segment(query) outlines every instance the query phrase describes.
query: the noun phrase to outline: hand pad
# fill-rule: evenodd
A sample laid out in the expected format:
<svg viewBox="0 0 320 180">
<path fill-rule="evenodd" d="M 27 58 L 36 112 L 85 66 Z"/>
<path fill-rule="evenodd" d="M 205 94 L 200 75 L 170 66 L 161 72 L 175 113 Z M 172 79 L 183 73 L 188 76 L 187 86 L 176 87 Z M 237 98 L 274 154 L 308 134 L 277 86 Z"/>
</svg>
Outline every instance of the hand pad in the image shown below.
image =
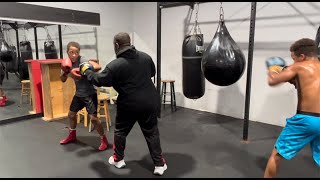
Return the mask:
<svg viewBox="0 0 320 180">
<path fill-rule="evenodd" d="M 280 57 L 271 57 L 266 60 L 266 64 L 267 68 L 271 71 L 280 72 L 286 67 L 286 63 L 284 59 Z"/>
<path fill-rule="evenodd" d="M 94 71 L 94 67 L 89 63 L 87 62 L 83 62 L 85 63 L 81 63 L 80 66 L 79 65 L 81 75 L 85 75 L 85 74 L 88 69 L 92 71 Z"/>
</svg>

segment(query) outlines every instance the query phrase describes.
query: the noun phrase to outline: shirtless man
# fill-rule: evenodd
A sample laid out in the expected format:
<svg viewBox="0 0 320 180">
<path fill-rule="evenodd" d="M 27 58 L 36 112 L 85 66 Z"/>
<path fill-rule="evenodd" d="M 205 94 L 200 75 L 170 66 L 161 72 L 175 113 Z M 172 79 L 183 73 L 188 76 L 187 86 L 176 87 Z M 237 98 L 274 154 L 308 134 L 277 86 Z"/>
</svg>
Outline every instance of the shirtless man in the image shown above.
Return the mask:
<svg viewBox="0 0 320 180">
<path fill-rule="evenodd" d="M 264 177 L 267 178 L 273 177 L 277 175 L 277 171 L 281 160 L 284 159 L 290 160 L 305 146 L 310 143 L 311 148 L 314 161 L 320 167 L 320 63 L 317 56 L 317 47 L 314 40 L 306 38 L 303 38 L 293 43 L 290 48 L 292 60 L 294 60 L 293 64 L 285 68 L 281 62 L 279 65 L 278 61 L 267 61 L 268 69 L 268 85 L 273 86 L 287 82 L 294 84 L 297 90 L 298 97 L 297 112 L 294 116 L 286 119 L 286 125 L 283 129 L 277 140 L 270 156 L 265 170 Z"/>
</svg>

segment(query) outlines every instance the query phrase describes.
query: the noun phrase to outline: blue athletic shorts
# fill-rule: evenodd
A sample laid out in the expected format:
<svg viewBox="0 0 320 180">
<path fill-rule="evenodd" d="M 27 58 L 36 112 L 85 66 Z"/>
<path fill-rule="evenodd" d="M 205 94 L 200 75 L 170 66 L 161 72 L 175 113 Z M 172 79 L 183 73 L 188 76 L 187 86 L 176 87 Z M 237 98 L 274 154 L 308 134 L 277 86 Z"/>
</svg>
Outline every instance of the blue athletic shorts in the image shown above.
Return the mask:
<svg viewBox="0 0 320 180">
<path fill-rule="evenodd" d="M 290 118 L 286 118 L 286 125 L 283 129 L 278 138 L 275 144 L 275 147 L 280 155 L 286 159 L 289 160 L 295 156 L 304 146 L 310 143 L 310 145 L 312 152 L 314 161 L 320 166 L 320 114 L 316 113 L 310 113 L 306 112 L 298 111 L 296 115 Z"/>
</svg>

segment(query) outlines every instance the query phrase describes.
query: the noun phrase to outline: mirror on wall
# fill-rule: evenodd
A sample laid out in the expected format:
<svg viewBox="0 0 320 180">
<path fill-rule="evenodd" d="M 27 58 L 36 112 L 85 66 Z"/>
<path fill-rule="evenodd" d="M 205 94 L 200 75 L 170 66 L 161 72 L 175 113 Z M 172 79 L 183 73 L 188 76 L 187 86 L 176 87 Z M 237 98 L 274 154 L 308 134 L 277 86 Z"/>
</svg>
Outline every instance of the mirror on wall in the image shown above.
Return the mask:
<svg viewBox="0 0 320 180">
<path fill-rule="evenodd" d="M 0 104 L 0 121 L 13 119 L 19 117 L 34 114 L 33 110 L 32 101 L 30 94 L 30 81 L 28 69 L 28 64 L 23 60 L 42 60 L 59 59 L 61 58 L 60 51 L 61 49 L 63 59 L 68 56 L 66 51 L 68 42 L 75 41 L 79 43 L 81 47 L 80 54 L 91 59 L 98 59 L 97 44 L 97 36 L 95 27 L 76 25 L 61 25 L 61 35 L 59 32 L 59 25 L 51 24 L 44 24 L 28 22 L 22 22 L 3 20 L 0 19 L 1 28 L 0 41 L 7 43 L 7 49 L 3 49 L 3 44 L 2 44 L 0 53 L 0 78 L 3 79 L 0 87 L 7 99 L 5 104 Z M 1 55 L 7 51 L 11 59 L 5 61 Z M 60 47 L 60 34 L 61 38 L 62 47 Z"/>
</svg>

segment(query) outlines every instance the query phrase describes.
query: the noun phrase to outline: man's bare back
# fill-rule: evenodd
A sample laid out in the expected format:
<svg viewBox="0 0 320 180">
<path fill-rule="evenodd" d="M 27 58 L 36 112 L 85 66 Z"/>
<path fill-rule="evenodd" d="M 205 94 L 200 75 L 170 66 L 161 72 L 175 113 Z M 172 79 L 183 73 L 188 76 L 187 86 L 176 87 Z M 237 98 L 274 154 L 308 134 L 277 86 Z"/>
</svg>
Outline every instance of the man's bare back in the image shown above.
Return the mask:
<svg viewBox="0 0 320 180">
<path fill-rule="evenodd" d="M 298 97 L 298 101 L 297 110 L 307 112 L 320 113 L 320 61 L 316 58 L 311 57 L 304 61 L 295 63 L 286 69 L 285 71 L 293 71 L 297 74 L 296 79 L 296 85 Z"/>
</svg>

